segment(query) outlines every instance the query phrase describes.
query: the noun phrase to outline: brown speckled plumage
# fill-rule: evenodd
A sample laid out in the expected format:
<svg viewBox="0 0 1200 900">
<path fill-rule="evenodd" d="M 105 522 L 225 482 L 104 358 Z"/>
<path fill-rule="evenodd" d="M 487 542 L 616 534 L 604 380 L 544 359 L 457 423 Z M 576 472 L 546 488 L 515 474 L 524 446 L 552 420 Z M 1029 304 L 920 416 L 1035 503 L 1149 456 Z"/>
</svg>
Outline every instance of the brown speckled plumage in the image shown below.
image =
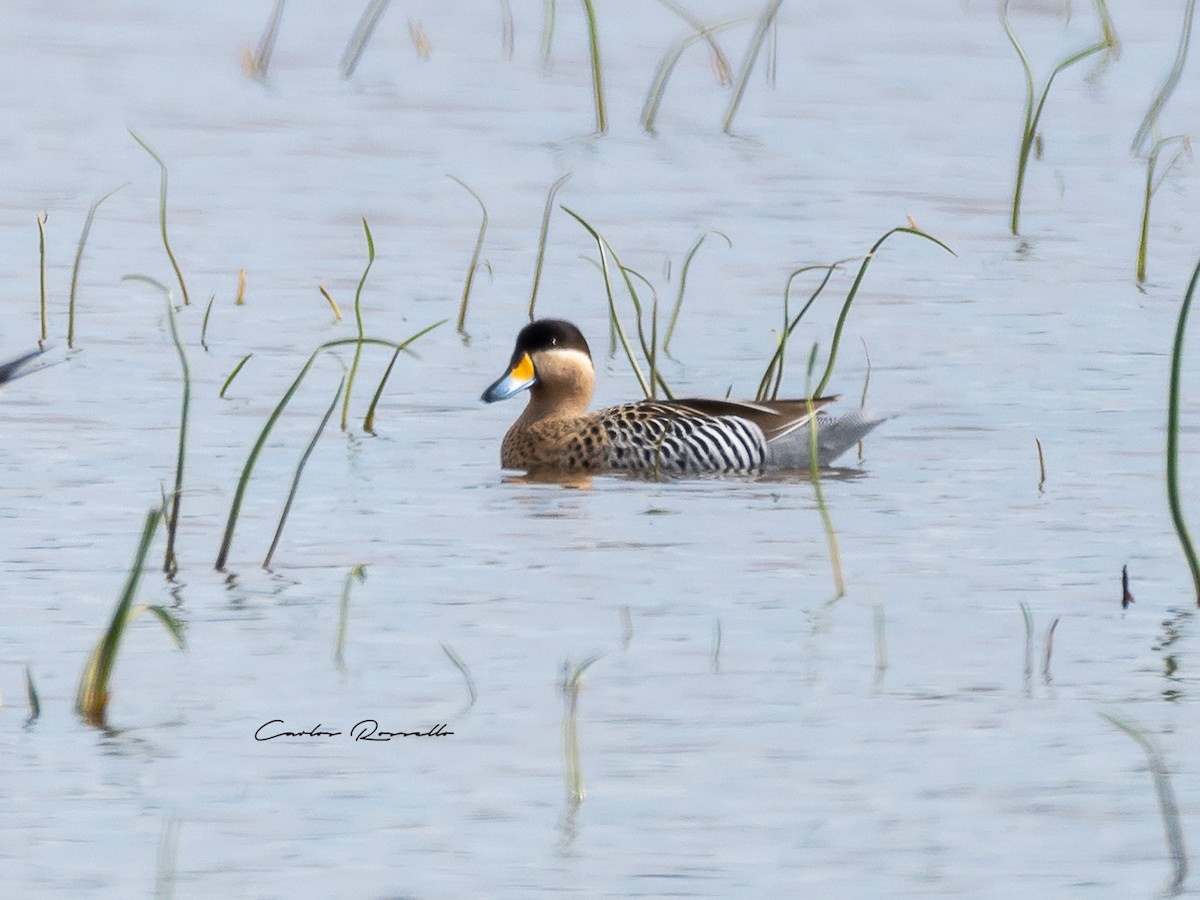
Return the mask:
<svg viewBox="0 0 1200 900">
<path fill-rule="evenodd" d="M 801 400 L 752 402 L 706 399 L 636 401 L 593 412 L 586 411 L 594 389 L 594 370 L 585 338 L 571 323 L 543 319 L 522 329 L 507 373 L 484 393 L 484 401 L 504 399 L 528 388 L 531 401 L 506 434 L 501 449 L 501 465 L 510 469 L 592 472 L 619 470 L 672 474 L 751 473 L 769 467 L 778 456 L 794 466 L 807 451 L 810 413 L 836 400 L 836 396 Z M 842 423 L 836 446 L 818 441 L 819 451 L 830 459 L 846 447 L 876 424 L 853 415 L 839 421 L 820 414 L 817 429 Z M 778 451 L 788 443 L 796 443 L 783 454 Z"/>
</svg>

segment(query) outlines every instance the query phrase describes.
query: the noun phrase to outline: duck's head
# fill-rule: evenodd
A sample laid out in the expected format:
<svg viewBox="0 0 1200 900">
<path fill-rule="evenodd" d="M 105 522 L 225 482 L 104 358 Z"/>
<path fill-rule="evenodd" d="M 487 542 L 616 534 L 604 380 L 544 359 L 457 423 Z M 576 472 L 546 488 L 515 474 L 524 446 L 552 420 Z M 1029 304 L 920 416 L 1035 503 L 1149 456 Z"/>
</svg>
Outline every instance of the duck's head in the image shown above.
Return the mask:
<svg viewBox="0 0 1200 900">
<path fill-rule="evenodd" d="M 595 381 L 594 368 L 586 340 L 577 327 L 563 320 L 542 319 L 525 326 L 518 334 L 515 347 L 507 372 L 484 392 L 481 399 L 489 403 L 510 398 L 527 389 L 531 391 L 531 407 L 545 405 L 545 413 L 573 415 L 584 413 L 591 398 Z"/>
</svg>

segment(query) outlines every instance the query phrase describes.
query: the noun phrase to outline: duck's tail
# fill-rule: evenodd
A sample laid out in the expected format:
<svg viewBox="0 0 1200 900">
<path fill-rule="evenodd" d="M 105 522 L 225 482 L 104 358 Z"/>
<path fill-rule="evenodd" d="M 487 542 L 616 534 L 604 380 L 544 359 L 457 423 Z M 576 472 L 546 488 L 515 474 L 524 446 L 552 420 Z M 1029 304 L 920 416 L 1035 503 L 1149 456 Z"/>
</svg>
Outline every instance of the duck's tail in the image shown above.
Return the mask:
<svg viewBox="0 0 1200 900">
<path fill-rule="evenodd" d="M 0 363 L 0 385 L 21 375 L 26 374 L 30 370 L 25 370 L 26 365 L 41 355 L 42 351 L 36 350 Z"/>
<path fill-rule="evenodd" d="M 817 414 L 817 440 L 818 462 L 820 466 L 829 466 L 843 453 L 854 445 L 886 418 L 872 418 L 861 410 L 854 410 L 839 416 L 832 416 L 821 413 Z M 768 468 L 779 469 L 804 469 L 810 467 L 810 427 L 801 427 L 768 445 L 770 455 L 767 461 Z"/>
</svg>

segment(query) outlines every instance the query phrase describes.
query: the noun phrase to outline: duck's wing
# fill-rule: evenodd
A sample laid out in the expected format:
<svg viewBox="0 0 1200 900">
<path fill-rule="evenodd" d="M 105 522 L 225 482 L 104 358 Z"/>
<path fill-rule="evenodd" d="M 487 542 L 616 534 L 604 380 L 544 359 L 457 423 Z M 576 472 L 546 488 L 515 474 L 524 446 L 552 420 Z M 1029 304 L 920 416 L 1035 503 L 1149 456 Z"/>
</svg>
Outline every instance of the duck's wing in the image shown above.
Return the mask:
<svg viewBox="0 0 1200 900">
<path fill-rule="evenodd" d="M 738 417 L 752 422 L 762 430 L 768 442 L 774 441 L 807 424 L 810 410 L 817 411 L 839 399 L 839 394 L 805 400 L 738 401 L 724 399 L 694 398 L 665 401 L 655 401 L 657 405 L 677 410 L 681 414 L 692 412 L 714 417 Z"/>
<path fill-rule="evenodd" d="M 20 371 L 27 363 L 41 355 L 41 351 L 36 350 L 7 361 L 0 364 L 0 386 L 11 380 L 25 373 Z"/>
</svg>

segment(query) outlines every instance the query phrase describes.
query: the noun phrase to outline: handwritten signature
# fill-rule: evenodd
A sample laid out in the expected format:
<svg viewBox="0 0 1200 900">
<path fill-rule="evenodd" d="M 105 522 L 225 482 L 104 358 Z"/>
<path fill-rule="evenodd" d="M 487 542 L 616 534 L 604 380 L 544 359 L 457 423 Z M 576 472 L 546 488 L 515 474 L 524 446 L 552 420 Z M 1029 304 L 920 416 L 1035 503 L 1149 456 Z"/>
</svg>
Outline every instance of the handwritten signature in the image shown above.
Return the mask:
<svg viewBox="0 0 1200 900">
<path fill-rule="evenodd" d="M 452 736 L 454 732 L 447 730 L 447 724 L 437 724 L 424 731 L 390 731 L 381 729 L 377 720 L 371 719 L 364 719 L 355 724 L 349 731 L 349 737 L 354 741 L 386 742 L 396 738 L 415 738 Z M 255 730 L 254 739 L 260 742 L 281 739 L 330 738 L 342 736 L 344 732 L 337 730 L 329 730 L 319 723 L 310 729 L 288 730 L 282 719 L 274 719 L 264 723 Z"/>
</svg>

